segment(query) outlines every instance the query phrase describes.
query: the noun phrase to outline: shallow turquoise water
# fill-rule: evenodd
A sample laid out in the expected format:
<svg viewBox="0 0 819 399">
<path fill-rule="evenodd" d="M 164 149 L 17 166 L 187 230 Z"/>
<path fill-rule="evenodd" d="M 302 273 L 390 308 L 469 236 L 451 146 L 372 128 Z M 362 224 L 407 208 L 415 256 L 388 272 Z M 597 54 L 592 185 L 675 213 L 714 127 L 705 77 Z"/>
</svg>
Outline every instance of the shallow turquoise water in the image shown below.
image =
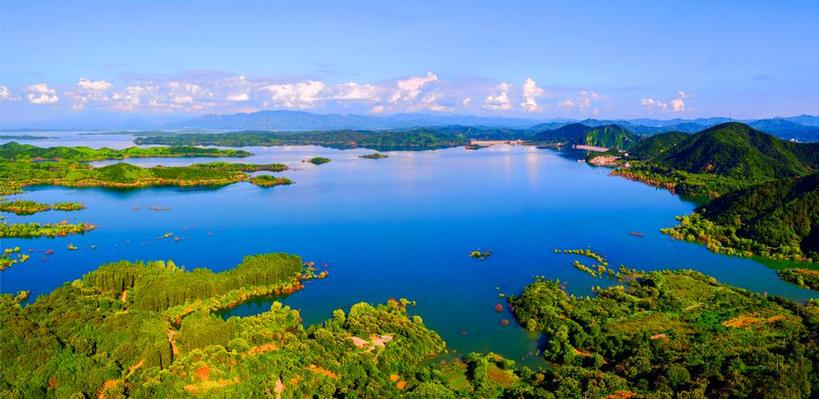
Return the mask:
<svg viewBox="0 0 819 399">
<path fill-rule="evenodd" d="M 237 264 L 244 255 L 274 251 L 291 252 L 329 268 L 330 278 L 309 282 L 306 289 L 283 300 L 286 304 L 301 311 L 307 325 L 326 319 L 334 308 L 347 308 L 358 301 L 383 302 L 392 297 L 405 297 L 418 301 L 411 312 L 419 315 L 458 352 L 494 351 L 518 360 L 537 349 L 536 338 L 514 324 L 506 328 L 499 324 L 503 318 L 514 320 L 509 312 L 495 313 L 499 293 L 516 294 L 537 275 L 561 279 L 572 293 L 586 294 L 593 285 L 607 284 L 572 268 L 572 256 L 552 254 L 554 248 L 591 247 L 606 256 L 613 267 L 622 264 L 641 269 L 694 268 L 736 286 L 802 300 L 816 295 L 779 280 L 774 271 L 752 260 L 715 255 L 698 245 L 672 240 L 658 232 L 661 227 L 674 225 L 674 216 L 690 212 L 694 206 L 667 192 L 606 174 L 609 170 L 578 163 L 574 154 L 524 147 L 498 146 L 474 152 L 458 148 L 436 151 L 391 153 L 389 159 L 373 160 L 357 158 L 368 150 L 343 151 L 309 147 L 249 148 L 258 155 L 241 162 L 285 162 L 294 169 L 283 174 L 295 180 L 296 185 L 264 189 L 245 183 L 209 190 L 168 188 L 119 191 L 96 189 L 34 188 L 17 197 L 42 201 L 81 201 L 88 209 L 72 213 L 49 212 L 27 217 L 9 215 L 7 219 L 52 222 L 64 219 L 95 223 L 99 228 L 85 235 L 57 239 L 3 240 L 2 247 L 17 246 L 38 250 L 55 249 L 50 257 L 37 252 L 32 259 L 0 274 L 0 291 L 32 290 L 33 295 L 45 293 L 107 262 L 123 259 L 173 259 L 177 264 L 221 270 Z M 270 301 L 253 301 L 231 311 L 238 316 L 268 309 Z M 193 159 L 131 160 L 140 165 L 192 163 Z M 493 250 L 493 256 L 482 262 L 467 257 L 469 251 L 477 248 Z M 334 161 L 318 167 L 300 162 L 318 154 Z M 158 238 L 169 231 L 183 239 L 176 241 Z M 646 233 L 643 239 L 627 234 L 634 231 Z M 67 243 L 74 243 L 80 250 L 66 251 Z M 166 211 L 150 211 L 149 207 L 170 208 Z"/>
</svg>

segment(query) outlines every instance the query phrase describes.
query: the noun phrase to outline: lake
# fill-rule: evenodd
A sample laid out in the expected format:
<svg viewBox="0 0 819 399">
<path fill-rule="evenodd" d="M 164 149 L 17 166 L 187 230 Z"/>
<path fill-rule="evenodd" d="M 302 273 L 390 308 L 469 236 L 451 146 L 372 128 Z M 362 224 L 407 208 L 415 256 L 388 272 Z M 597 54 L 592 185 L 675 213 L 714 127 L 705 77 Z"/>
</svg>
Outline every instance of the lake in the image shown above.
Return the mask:
<svg viewBox="0 0 819 399">
<path fill-rule="evenodd" d="M 604 255 L 613 268 L 621 264 L 640 269 L 691 268 L 712 275 L 724 283 L 799 300 L 815 297 L 815 293 L 778 280 L 775 271 L 753 260 L 717 255 L 698 245 L 672 240 L 658 231 L 675 223 L 674 216 L 689 213 L 696 206 L 662 190 L 608 175 L 609 170 L 576 162 L 581 154 L 520 146 L 502 145 L 476 151 L 459 148 L 431 151 L 389 153 L 390 158 L 378 160 L 360 159 L 369 150 L 338 150 L 309 146 L 244 148 L 256 155 L 234 162 L 283 162 L 293 169 L 281 174 L 295 180 L 295 185 L 264 189 L 245 182 L 217 189 L 156 188 L 127 191 L 38 187 L 12 197 L 46 202 L 79 201 L 88 209 L 69 213 L 47 212 L 25 217 L 6 215 L 8 221 L 82 221 L 99 225 L 89 234 L 55 239 L 3 240 L 0 245 L 38 250 L 27 263 L 17 264 L 0 274 L 0 291 L 31 290 L 33 295 L 43 294 L 110 261 L 172 259 L 179 265 L 223 270 L 239 263 L 244 255 L 281 251 L 297 254 L 329 270 L 330 278 L 308 282 L 306 289 L 282 300 L 285 304 L 300 310 L 306 325 L 328 319 L 332 310 L 363 301 L 381 304 L 391 297 L 418 301 L 410 312 L 421 316 L 429 327 L 439 332 L 454 352 L 495 351 L 518 361 L 537 349 L 537 338 L 516 325 L 509 309 L 497 314 L 495 304 L 505 302 L 498 294 L 516 294 L 537 275 L 560 279 L 573 294 L 588 294 L 592 286 L 609 284 L 608 280 L 595 279 L 572 267 L 573 256 L 553 254 L 555 248 L 591 248 Z M 75 134 L 56 140 L 32 140 L 35 145 L 129 146 L 130 136 L 87 136 Z M 142 166 L 186 164 L 214 159 L 144 159 L 127 161 Z M 254 314 L 269 308 L 270 300 L 255 300 L 230 311 L 232 315 Z M 494 253 L 483 262 L 469 257 L 469 251 L 480 248 Z M 301 161 L 314 156 L 327 156 L 333 162 L 318 167 Z M 177 241 L 159 238 L 167 232 L 181 238 Z M 502 319 L 513 321 L 509 327 L 501 326 Z M 644 232 L 644 237 L 631 236 L 629 232 Z M 67 251 L 70 242 L 80 249 Z M 52 248 L 54 255 L 42 254 Z"/>
</svg>

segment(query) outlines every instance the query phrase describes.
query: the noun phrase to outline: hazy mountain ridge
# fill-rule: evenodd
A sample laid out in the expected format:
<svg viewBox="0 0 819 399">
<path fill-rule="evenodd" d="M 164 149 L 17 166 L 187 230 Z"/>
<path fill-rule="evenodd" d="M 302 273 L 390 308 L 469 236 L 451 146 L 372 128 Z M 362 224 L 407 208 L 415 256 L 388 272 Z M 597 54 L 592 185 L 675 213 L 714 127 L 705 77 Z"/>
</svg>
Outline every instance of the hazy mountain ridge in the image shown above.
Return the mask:
<svg viewBox="0 0 819 399">
<path fill-rule="evenodd" d="M 290 111 L 280 110 L 224 115 L 207 115 L 184 121 L 167 124 L 165 128 L 184 129 L 182 128 L 216 130 L 269 130 L 294 131 L 351 129 L 380 130 L 457 125 L 495 128 L 499 127 L 525 129 L 534 132 L 557 129 L 570 124 L 579 123 L 591 127 L 610 125 L 618 125 L 633 133 L 641 135 L 650 135 L 672 131 L 695 133 L 707 128 L 732 121 L 732 119 L 724 117 L 661 120 L 644 118 L 603 120 L 587 119 L 579 121 L 570 119 L 553 119 L 547 120 L 453 115 L 413 114 L 398 114 L 387 116 L 378 116 L 347 114 L 317 114 L 301 111 Z M 819 117 L 815 116 L 801 115 L 792 117 L 782 117 L 741 121 L 757 129 L 787 139 L 793 139 L 801 141 L 819 141 Z"/>
<path fill-rule="evenodd" d="M 303 111 L 279 110 L 265 110 L 249 113 L 221 114 L 210 114 L 186 119 L 179 117 L 145 117 L 111 118 L 96 122 L 80 117 L 61 120 L 43 121 L 26 125 L 12 126 L 0 122 L 0 127 L 5 131 L 60 130 L 141 130 L 149 129 L 174 130 L 190 129 L 195 130 L 230 131 L 252 130 L 267 131 L 319 131 L 352 129 L 357 130 L 388 130 L 424 127 L 469 126 L 484 128 L 522 129 L 520 136 L 524 137 L 548 130 L 554 130 L 570 124 L 579 123 L 591 127 L 618 125 L 635 134 L 646 136 L 672 131 L 692 133 L 733 120 L 723 117 L 684 119 L 679 118 L 664 120 L 647 118 L 625 119 L 592 119 L 578 120 L 561 118 L 543 119 L 511 118 L 465 115 L 447 115 L 414 113 L 380 116 L 352 114 L 320 114 Z M 819 141 L 819 116 L 799 115 L 799 116 L 740 121 L 760 130 L 788 140 L 809 141 Z"/>
</svg>

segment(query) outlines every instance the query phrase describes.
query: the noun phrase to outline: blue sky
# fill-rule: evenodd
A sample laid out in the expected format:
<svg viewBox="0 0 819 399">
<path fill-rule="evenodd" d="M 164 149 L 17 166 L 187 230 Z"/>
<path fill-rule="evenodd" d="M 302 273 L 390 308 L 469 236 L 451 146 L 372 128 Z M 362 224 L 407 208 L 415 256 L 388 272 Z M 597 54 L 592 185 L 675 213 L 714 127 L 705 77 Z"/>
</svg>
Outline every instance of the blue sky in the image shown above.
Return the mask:
<svg viewBox="0 0 819 399">
<path fill-rule="evenodd" d="M 0 114 L 4 122 L 26 122 L 64 117 L 147 116 L 177 116 L 269 109 L 296 109 L 320 112 L 388 114 L 402 112 L 469 114 L 537 118 L 571 117 L 688 118 L 719 115 L 752 118 L 819 112 L 819 42 L 816 38 L 819 1 L 584 2 L 476 2 L 442 1 L 422 2 L 347 1 L 329 5 L 324 2 L 94 1 L 51 2 L 2 0 L 0 7 Z"/>
</svg>

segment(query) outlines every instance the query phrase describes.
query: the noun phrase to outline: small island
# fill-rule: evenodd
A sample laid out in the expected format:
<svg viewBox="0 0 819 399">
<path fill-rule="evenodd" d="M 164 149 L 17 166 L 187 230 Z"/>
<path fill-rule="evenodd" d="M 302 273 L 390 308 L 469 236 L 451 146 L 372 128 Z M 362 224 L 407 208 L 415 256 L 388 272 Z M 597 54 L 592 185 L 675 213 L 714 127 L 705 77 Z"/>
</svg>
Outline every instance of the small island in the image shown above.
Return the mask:
<svg viewBox="0 0 819 399">
<path fill-rule="evenodd" d="M 359 158 L 368 159 L 384 159 L 389 157 L 390 156 L 382 153 L 376 152 L 375 153 L 363 155 L 360 155 Z"/>
<path fill-rule="evenodd" d="M 29 200 L 4 201 L 0 200 L 0 212 L 4 212 L 13 213 L 17 215 L 29 215 L 50 210 L 63 211 L 75 211 L 84 209 L 84 204 L 73 202 L 61 202 L 53 204 L 47 204 Z"/>
<path fill-rule="evenodd" d="M 315 165 L 320 165 L 325 164 L 330 162 L 332 161 L 328 158 L 324 157 L 314 157 L 307 161 Z"/>
<path fill-rule="evenodd" d="M 492 252 L 488 250 L 483 251 L 479 249 L 477 249 L 470 252 L 469 256 L 475 259 L 481 260 L 485 260 L 486 259 L 492 255 Z"/>
<path fill-rule="evenodd" d="M 64 237 L 70 234 L 81 234 L 94 229 L 96 226 L 86 223 L 69 224 L 66 220 L 59 223 L 48 223 L 44 224 L 36 223 L 17 223 L 13 224 L 5 223 L 0 224 L 0 238 L 31 238 L 46 237 L 51 238 L 60 237 Z"/>
<path fill-rule="evenodd" d="M 253 179 L 250 174 L 254 172 L 282 172 L 288 167 L 282 164 L 252 164 L 217 162 L 179 166 L 157 166 L 146 168 L 126 163 L 118 163 L 96 168 L 87 161 L 147 157 L 209 157 L 232 156 L 241 157 L 251 155 L 246 151 L 191 147 L 187 146 L 171 147 L 130 148 L 119 150 L 106 148 L 94 149 L 86 147 L 54 147 L 44 148 L 13 143 L 0 145 L 0 211 L 28 215 L 49 210 L 64 211 L 76 211 L 84 208 L 84 204 L 65 202 L 46 204 L 28 200 L 4 201 L 2 196 L 21 193 L 24 187 L 46 185 L 70 187 L 97 187 L 113 189 L 130 189 L 150 187 L 219 187 Z M 58 237 L 86 232 L 93 229 L 95 225 L 84 223 L 70 224 L 64 221 L 60 223 L 5 223 L 0 226 L 0 237 L 11 238 Z M 289 179 L 270 177 L 256 178 L 254 184 L 265 187 L 293 183 Z"/>
<path fill-rule="evenodd" d="M 288 178 L 274 176 L 270 175 L 258 175 L 250 178 L 250 182 L 260 187 L 271 187 L 283 185 L 289 185 L 294 183 Z"/>
</svg>

